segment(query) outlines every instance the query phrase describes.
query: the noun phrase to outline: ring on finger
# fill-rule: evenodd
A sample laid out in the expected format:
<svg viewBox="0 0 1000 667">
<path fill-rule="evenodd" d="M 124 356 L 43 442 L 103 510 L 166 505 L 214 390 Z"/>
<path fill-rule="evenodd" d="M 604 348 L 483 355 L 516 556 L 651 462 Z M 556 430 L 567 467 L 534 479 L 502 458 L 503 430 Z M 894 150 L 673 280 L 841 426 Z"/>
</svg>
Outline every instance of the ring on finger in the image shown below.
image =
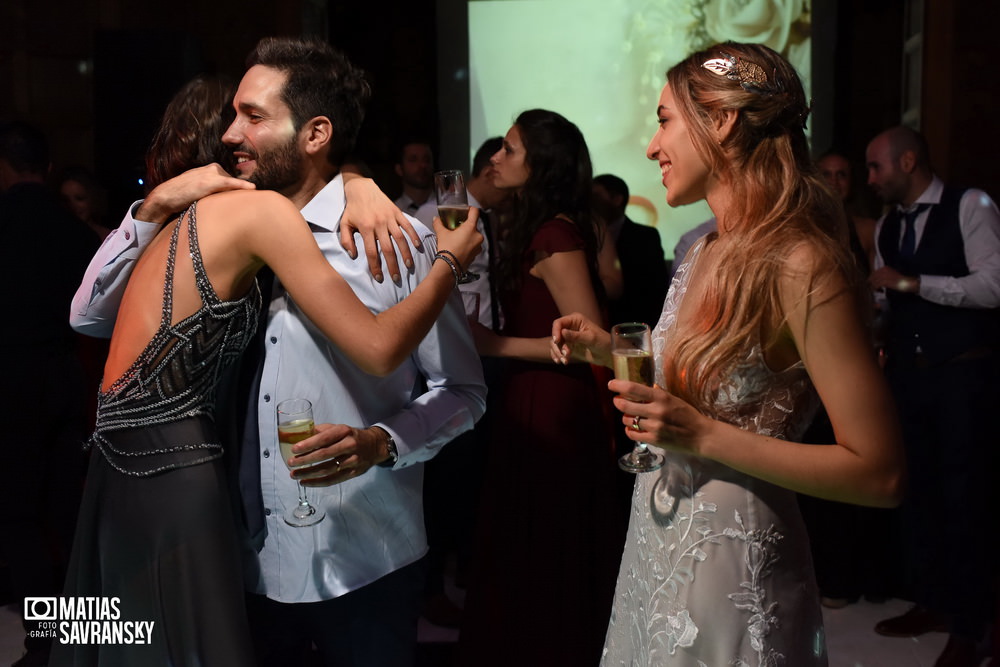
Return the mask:
<svg viewBox="0 0 1000 667">
<path fill-rule="evenodd" d="M 637 415 L 633 416 L 633 420 L 632 425 L 633 430 L 640 432 L 642 431 L 640 424 L 641 417 Z"/>
</svg>

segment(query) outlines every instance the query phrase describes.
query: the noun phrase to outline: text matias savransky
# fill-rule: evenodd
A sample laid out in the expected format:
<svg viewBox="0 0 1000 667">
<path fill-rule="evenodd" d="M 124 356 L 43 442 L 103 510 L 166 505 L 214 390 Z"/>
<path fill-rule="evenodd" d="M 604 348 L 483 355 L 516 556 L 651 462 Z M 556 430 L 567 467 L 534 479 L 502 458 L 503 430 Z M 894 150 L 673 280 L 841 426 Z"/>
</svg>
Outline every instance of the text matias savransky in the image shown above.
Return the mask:
<svg viewBox="0 0 1000 667">
<path fill-rule="evenodd" d="M 30 636 L 56 638 L 61 644 L 151 644 L 155 621 L 143 620 L 122 620 L 120 608 L 120 597 L 60 597 L 56 598 L 25 598 L 25 621 L 35 621 L 37 628 L 29 631 Z"/>
</svg>

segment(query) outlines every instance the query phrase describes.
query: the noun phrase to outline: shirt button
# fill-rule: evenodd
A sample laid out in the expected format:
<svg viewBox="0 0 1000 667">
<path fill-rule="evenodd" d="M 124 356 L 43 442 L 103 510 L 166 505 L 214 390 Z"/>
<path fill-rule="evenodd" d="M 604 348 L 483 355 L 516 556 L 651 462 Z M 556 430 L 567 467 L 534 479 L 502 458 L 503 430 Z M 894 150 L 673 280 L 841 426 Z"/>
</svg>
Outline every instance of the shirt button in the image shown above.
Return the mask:
<svg viewBox="0 0 1000 667">
<path fill-rule="evenodd" d="M 266 517 L 271 515 L 271 509 L 269 508 L 265 508 L 264 512 Z"/>
<path fill-rule="evenodd" d="M 275 336 L 271 336 L 273 337 L 270 337 L 270 341 L 273 345 L 274 344 L 277 342 L 277 338 Z"/>
<path fill-rule="evenodd" d="M 265 394 L 264 397 L 263 396 L 265 402 L 270 402 L 270 396 L 269 394 Z"/>
<path fill-rule="evenodd" d="M 126 240 L 129 240 L 130 238 L 130 232 L 126 231 L 125 230 L 124 235 Z"/>
<path fill-rule="evenodd" d="M 270 457 L 270 453 L 269 450 L 264 450 L 262 455 L 263 455 L 264 458 L 268 458 Z"/>
</svg>

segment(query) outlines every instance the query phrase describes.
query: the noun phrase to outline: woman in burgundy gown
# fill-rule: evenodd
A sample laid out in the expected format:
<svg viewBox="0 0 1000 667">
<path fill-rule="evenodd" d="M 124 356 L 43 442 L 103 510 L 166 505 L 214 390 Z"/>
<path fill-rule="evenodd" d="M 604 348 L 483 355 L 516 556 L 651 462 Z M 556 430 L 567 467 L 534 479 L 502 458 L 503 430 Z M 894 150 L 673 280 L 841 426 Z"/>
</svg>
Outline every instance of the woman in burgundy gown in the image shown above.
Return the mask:
<svg viewBox="0 0 1000 667">
<path fill-rule="evenodd" d="M 577 127 L 558 114 L 542 109 L 521 113 L 492 161 L 496 169 L 494 185 L 515 192 L 515 208 L 508 224 L 499 231 L 501 248 L 494 276 L 504 318 L 501 336 L 477 328 L 477 343 L 482 354 L 506 359 L 502 380 L 492 390 L 495 427 L 490 447 L 478 523 L 474 572 L 468 589 L 459 660 L 465 665 L 597 665 L 611 605 L 617 561 L 624 534 L 616 524 L 614 487 L 616 468 L 605 378 L 585 363 L 554 367 L 548 353 L 552 320 L 580 308 L 603 320 L 596 260 L 598 241 L 590 211 L 591 164 L 586 144 Z"/>
</svg>

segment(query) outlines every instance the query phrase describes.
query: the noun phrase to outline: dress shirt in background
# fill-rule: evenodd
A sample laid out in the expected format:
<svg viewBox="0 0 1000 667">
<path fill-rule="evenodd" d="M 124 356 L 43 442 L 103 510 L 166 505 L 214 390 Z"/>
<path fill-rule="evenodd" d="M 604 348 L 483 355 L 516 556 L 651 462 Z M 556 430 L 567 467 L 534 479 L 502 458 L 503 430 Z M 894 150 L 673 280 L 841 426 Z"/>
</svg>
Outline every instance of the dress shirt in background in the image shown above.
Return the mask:
<svg viewBox="0 0 1000 667">
<path fill-rule="evenodd" d="M 921 275 L 919 296 L 931 302 L 942 305 L 969 308 L 1000 308 L 1000 214 L 996 205 L 986 193 L 977 189 L 967 189 L 963 195 L 959 207 L 959 223 L 969 275 L 961 277 Z M 922 204 L 937 205 L 940 201 L 945 184 L 936 176 L 931 183 L 910 208 L 915 208 Z M 933 207 L 928 207 L 915 218 L 915 247 L 918 251 L 928 216 Z M 881 268 L 885 263 L 876 243 L 875 269 Z M 876 225 L 875 238 L 879 238 L 885 217 L 883 216 Z M 905 231 L 905 225 L 900 224 L 900 244 Z M 878 297 L 881 306 L 887 306 L 883 294 Z M 904 215 L 909 209 L 899 208 Z"/>
<path fill-rule="evenodd" d="M 436 199 L 433 192 L 423 204 L 416 204 L 409 196 L 404 193 L 398 198 L 394 202 L 401 211 L 419 220 L 429 229 L 433 230 L 433 219 L 437 214 L 437 208 Z"/>
</svg>

